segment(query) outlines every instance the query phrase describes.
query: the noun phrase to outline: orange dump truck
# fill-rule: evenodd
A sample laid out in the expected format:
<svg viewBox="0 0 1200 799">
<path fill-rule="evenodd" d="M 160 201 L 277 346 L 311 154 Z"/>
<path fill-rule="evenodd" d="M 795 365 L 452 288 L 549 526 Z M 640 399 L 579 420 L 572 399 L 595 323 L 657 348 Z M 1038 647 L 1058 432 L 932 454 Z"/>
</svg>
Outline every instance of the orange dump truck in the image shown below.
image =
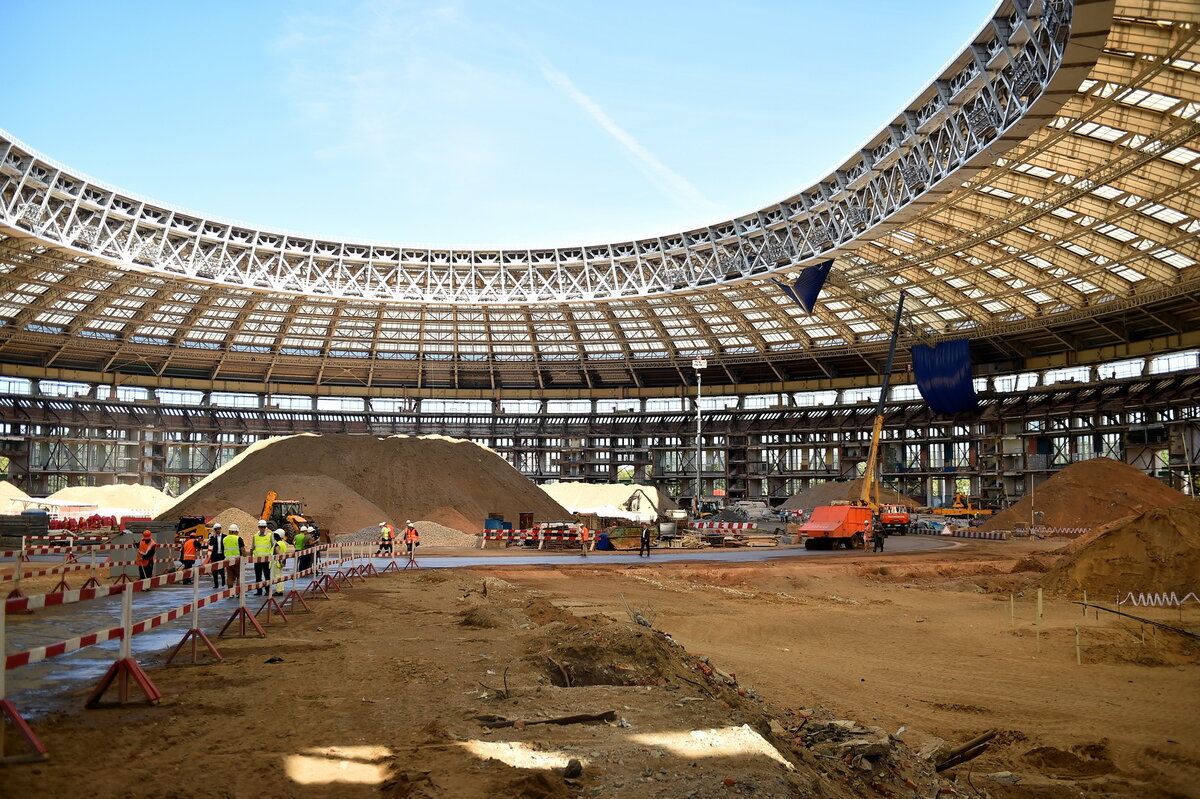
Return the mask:
<svg viewBox="0 0 1200 799">
<path fill-rule="evenodd" d="M 819 549 L 831 549 L 841 546 L 858 549 L 864 548 L 872 527 L 872 511 L 870 507 L 847 505 L 820 506 L 814 509 L 810 518 L 799 528 L 801 533 L 805 535 L 805 548 L 810 550 Z"/>
</svg>

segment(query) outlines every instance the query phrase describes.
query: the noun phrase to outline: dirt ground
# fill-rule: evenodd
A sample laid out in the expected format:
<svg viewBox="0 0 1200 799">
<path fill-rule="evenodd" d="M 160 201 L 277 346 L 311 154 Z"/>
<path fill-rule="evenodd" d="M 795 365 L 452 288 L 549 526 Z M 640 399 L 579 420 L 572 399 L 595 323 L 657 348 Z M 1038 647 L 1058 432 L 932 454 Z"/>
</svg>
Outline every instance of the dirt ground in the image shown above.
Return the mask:
<svg viewBox="0 0 1200 799">
<path fill-rule="evenodd" d="M 86 786 L 96 797 L 550 797 L 917 796 L 1066 797 L 1200 797 L 1200 651 L 1163 632 L 1110 618 L 1084 614 L 1066 598 L 1047 599 L 1040 630 L 1033 625 L 1036 606 L 1031 590 L 1009 602 L 1037 573 L 1008 574 L 1016 562 L 1051 561 L 1061 541 L 973 542 L 948 550 L 731 565 L 672 563 L 495 567 L 388 575 L 314 603 L 315 611 L 272 626 L 268 637 L 219 640 L 224 663 L 150 668 L 163 702 L 94 711 L 71 708 L 35 722 L 52 760 L 0 769 L 0 797 L 62 796 Z M 990 728 L 1001 732 L 983 756 L 938 778 L 916 751 L 940 738 L 955 746 Z M 835 718 L 885 729 L 886 755 L 852 758 L 827 740 Z M 526 724 L 488 729 L 487 724 L 608 711 L 608 719 L 567 725 Z M 1145 611 L 1168 624 L 1200 627 L 1200 609 Z M 1075 624 L 1081 625 L 1083 665 L 1076 665 Z M 562 776 L 571 758 L 582 761 L 579 777 Z M 630 625 L 627 605 L 653 627 Z"/>
</svg>

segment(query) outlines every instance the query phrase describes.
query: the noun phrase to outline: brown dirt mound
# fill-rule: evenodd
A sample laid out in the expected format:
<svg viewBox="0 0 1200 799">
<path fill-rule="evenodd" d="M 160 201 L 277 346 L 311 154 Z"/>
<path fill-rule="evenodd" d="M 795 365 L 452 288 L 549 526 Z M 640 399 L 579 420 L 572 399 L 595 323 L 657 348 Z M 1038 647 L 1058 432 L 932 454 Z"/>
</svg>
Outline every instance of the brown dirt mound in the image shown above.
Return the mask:
<svg viewBox="0 0 1200 799">
<path fill-rule="evenodd" d="M 810 510 L 816 507 L 829 504 L 834 501 L 857 499 L 862 492 L 863 478 L 850 481 L 831 481 L 811 486 L 786 500 L 780 507 L 789 510 Z M 881 487 L 879 499 L 882 504 L 902 504 L 912 508 L 918 508 L 921 504 L 912 498 L 885 487 Z"/>
<path fill-rule="evenodd" d="M 1072 464 L 1055 474 L 1038 487 L 1032 496 L 1027 496 L 1011 507 L 988 520 L 980 528 L 985 531 L 1010 530 L 1018 523 L 1030 523 L 1034 509 L 1043 513 L 1041 524 L 1052 527 L 1095 527 L 1131 514 L 1141 513 L 1152 508 L 1172 506 L 1185 500 L 1186 496 L 1130 465 L 1108 458 L 1096 458 Z"/>
<path fill-rule="evenodd" d="M 521 512 L 533 512 L 537 521 L 569 519 L 567 512 L 496 453 L 472 442 L 442 437 L 323 435 L 306 434 L 266 440 L 254 445 L 193 488 L 159 516 L 167 519 L 186 514 L 213 514 L 231 507 L 258 514 L 267 491 L 275 490 L 281 498 L 301 500 L 319 525 L 336 533 L 352 532 L 388 519 L 401 524 L 407 519 L 426 520 L 458 530 L 480 530 L 489 513 L 499 513 L 515 521 Z"/>
<path fill-rule="evenodd" d="M 1200 558 L 1195 557 L 1200 548 L 1200 500 L 1186 499 L 1183 503 L 1167 508 L 1155 508 L 1115 525 L 1077 550 L 1045 575 L 1040 583 L 1048 590 L 1066 593 L 1076 593 L 1086 590 L 1093 596 L 1110 596 L 1127 592 L 1193 592 L 1200 583 Z"/>
</svg>

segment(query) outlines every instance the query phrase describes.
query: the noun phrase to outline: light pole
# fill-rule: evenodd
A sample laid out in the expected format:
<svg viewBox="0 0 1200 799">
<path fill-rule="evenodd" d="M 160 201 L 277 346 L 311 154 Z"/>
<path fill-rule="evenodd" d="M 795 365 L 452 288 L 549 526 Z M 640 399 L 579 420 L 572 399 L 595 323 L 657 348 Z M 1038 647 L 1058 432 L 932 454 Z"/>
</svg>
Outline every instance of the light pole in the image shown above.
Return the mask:
<svg viewBox="0 0 1200 799">
<path fill-rule="evenodd" d="M 696 370 L 697 378 L 696 413 L 696 479 L 693 502 L 693 519 L 699 518 L 700 512 L 700 499 L 702 480 L 702 451 L 701 428 L 701 407 L 700 402 L 701 398 L 702 380 L 701 370 L 707 367 L 707 360 L 698 358 L 692 361 L 692 366 Z"/>
</svg>

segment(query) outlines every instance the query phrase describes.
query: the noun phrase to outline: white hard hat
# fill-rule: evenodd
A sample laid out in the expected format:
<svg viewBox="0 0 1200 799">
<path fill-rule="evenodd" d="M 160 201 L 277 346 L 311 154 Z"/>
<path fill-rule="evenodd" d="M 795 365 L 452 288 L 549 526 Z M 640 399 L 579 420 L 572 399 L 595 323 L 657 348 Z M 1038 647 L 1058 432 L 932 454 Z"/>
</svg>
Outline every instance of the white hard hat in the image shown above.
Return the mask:
<svg viewBox="0 0 1200 799">
<path fill-rule="evenodd" d="M 406 525 L 413 525 L 413 523 L 411 520 L 407 520 L 406 523 Z"/>
<path fill-rule="evenodd" d="M 260 519 L 257 523 L 258 526 L 261 527 L 267 526 L 267 521 L 265 520 Z"/>
<path fill-rule="evenodd" d="M 379 524 L 380 527 L 383 527 L 387 525 L 388 523 L 385 521 L 381 521 Z"/>
<path fill-rule="evenodd" d="M 222 524 L 220 522 L 216 522 L 212 525 L 214 529 L 218 529 L 222 528 Z"/>
<path fill-rule="evenodd" d="M 229 531 L 232 532 L 239 532 L 240 530 L 239 526 L 235 523 L 229 526 Z"/>
<path fill-rule="evenodd" d="M 304 525 L 300 528 L 301 532 L 311 532 L 312 528 L 308 525 Z"/>
</svg>

